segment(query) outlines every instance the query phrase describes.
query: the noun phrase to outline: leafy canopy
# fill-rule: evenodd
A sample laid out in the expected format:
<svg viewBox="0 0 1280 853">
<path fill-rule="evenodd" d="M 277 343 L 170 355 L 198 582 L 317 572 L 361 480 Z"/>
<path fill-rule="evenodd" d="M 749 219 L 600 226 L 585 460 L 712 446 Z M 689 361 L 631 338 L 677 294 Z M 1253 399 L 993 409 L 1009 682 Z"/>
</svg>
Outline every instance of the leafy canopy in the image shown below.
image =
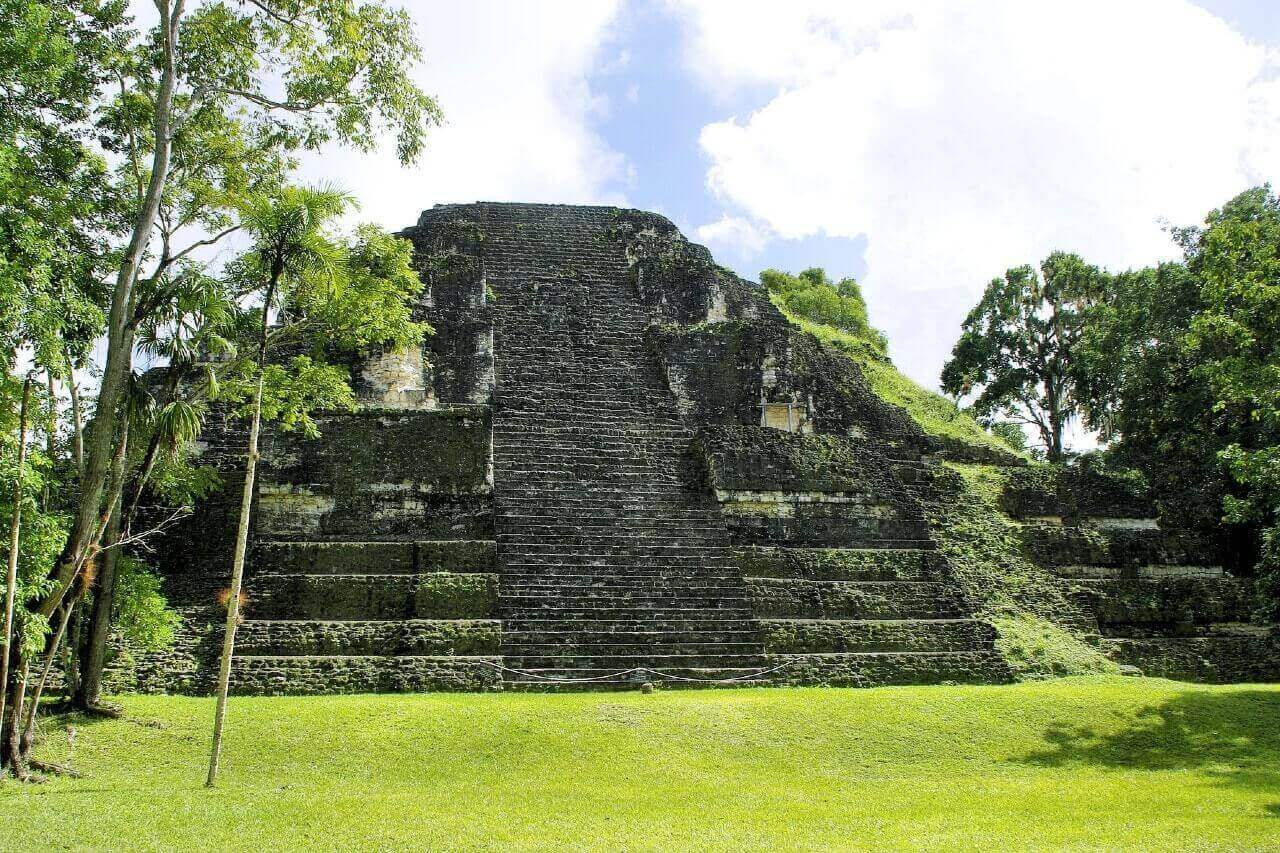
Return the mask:
<svg viewBox="0 0 1280 853">
<path fill-rule="evenodd" d="M 963 323 L 962 334 L 942 372 L 942 389 L 957 398 L 972 397 L 972 408 L 979 416 L 1032 425 L 1037 431 L 1050 459 L 1056 461 L 1063 457 L 1063 433 L 1068 422 L 1081 413 L 1077 361 L 1087 307 L 1107 292 L 1108 276 L 1076 255 L 1056 251 L 1042 262 L 1039 272 L 1029 265 L 1012 268 L 1001 278 L 993 279 Z"/>
</svg>

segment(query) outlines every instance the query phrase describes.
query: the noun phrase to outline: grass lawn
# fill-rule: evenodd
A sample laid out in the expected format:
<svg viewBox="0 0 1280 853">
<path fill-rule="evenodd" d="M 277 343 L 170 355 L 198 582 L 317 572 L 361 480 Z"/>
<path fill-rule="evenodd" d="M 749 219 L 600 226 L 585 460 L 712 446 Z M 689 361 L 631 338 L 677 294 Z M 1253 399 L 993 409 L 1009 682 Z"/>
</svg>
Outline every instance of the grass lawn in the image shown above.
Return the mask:
<svg viewBox="0 0 1280 853">
<path fill-rule="evenodd" d="M 1280 847 L 1280 685 L 1192 686 L 1167 681 L 1097 677 L 999 687 L 738 690 L 578 695 L 435 695 L 232 699 L 220 788 L 202 788 L 213 703 L 201 697 L 128 697 L 126 720 L 77 723 L 75 767 L 86 776 L 38 785 L 0 784 L 0 849 L 89 849 L 493 848 L 497 849 L 1026 848 L 1255 849 Z M 62 761 L 68 748 L 62 729 L 47 721 L 44 757 Z"/>
</svg>

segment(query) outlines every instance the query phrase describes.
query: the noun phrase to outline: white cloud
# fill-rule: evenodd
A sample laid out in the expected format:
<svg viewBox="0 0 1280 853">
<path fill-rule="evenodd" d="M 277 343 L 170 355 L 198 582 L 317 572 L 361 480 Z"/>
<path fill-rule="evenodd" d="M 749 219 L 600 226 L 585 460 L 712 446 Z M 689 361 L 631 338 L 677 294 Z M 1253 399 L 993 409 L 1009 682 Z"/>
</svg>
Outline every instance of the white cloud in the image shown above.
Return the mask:
<svg viewBox="0 0 1280 853">
<path fill-rule="evenodd" d="M 1280 176 L 1280 88 L 1277 57 L 1186 0 L 1083 0 L 1065 5 L 1004 0 L 980 3 L 914 2 L 699 4 L 679 7 L 686 23 L 688 64 L 711 92 L 770 91 L 761 109 L 704 126 L 700 142 L 709 160 L 708 185 L 730 208 L 783 237 L 868 235 L 866 289 L 874 321 L 888 332 L 896 360 L 913 377 L 932 384 L 958 333 L 959 324 L 987 281 L 1012 265 L 1036 261 L 1055 248 L 1071 249 L 1112 268 L 1139 265 L 1174 254 L 1158 220 L 1189 223 L 1247 186 Z"/>
<path fill-rule="evenodd" d="M 725 248 L 749 256 L 758 254 L 771 237 L 766 229 L 744 218 L 726 215 L 717 221 L 700 226 L 695 229 L 695 237 L 712 248 Z"/>
<path fill-rule="evenodd" d="M 408 0 L 427 59 L 415 75 L 425 90 L 437 97 L 446 114 L 446 126 L 432 133 L 419 164 L 401 169 L 391 149 L 368 155 L 334 149 L 304 159 L 303 176 L 310 181 L 330 180 L 354 193 L 363 205 L 359 217 L 394 229 L 413 224 L 422 210 L 436 203 L 490 200 L 617 203 L 623 200 L 609 186 L 629 180 L 626 159 L 607 145 L 590 127 L 594 119 L 608 110 L 608 102 L 588 86 L 588 73 L 611 58 L 601 53 L 617 11 L 617 3 L 588 0 L 539 5 L 520 2 L 428 2 Z"/>
</svg>

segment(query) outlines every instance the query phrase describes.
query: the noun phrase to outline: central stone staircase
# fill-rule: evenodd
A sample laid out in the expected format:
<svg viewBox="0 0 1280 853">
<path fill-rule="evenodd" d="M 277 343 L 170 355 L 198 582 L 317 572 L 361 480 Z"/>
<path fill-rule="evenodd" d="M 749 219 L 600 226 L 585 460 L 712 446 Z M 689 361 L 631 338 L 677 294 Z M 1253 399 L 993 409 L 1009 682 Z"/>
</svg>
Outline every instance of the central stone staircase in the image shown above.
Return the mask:
<svg viewBox="0 0 1280 853">
<path fill-rule="evenodd" d="M 496 295 L 496 393 L 493 437 L 496 536 L 501 572 L 499 610 L 504 624 L 502 652 L 509 686 L 625 686 L 642 681 L 743 679 L 766 667 L 760 628 L 753 620 L 745 583 L 729 549 L 728 532 L 713 499 L 690 478 L 690 434 L 642 338 L 648 317 L 627 280 L 625 257 L 598 242 L 610 218 L 608 209 L 486 205 L 484 275 Z"/>
</svg>

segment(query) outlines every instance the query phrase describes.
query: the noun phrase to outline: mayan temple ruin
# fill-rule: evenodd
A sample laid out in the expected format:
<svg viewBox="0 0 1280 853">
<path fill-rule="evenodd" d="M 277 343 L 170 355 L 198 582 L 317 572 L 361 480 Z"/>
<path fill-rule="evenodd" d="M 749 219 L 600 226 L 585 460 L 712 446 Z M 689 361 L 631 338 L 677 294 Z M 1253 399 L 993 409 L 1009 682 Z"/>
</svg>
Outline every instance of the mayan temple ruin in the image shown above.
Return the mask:
<svg viewBox="0 0 1280 853">
<path fill-rule="evenodd" d="M 315 441 L 268 429 L 264 441 L 233 688 L 243 693 L 590 688 L 716 684 L 866 685 L 1011 681 L 1023 665 L 1006 642 L 1022 626 L 1149 675 L 1216 681 L 1280 679 L 1280 647 L 1267 627 L 1249 625 L 1250 589 L 1224 569 L 1215 548 L 1162 519 L 1142 491 L 1087 472 L 1054 476 L 1006 451 L 925 433 L 905 410 L 876 397 L 855 360 L 788 322 L 761 287 L 732 275 L 660 215 L 606 207 L 481 203 L 434 207 L 407 230 L 426 289 L 417 314 L 435 329 L 422 351 L 382 353 L 350 362 L 361 410 L 321 417 Z M 110 670 L 116 686 L 147 691 L 207 692 L 214 677 L 246 427 L 222 414 L 210 419 L 200 460 L 219 469 L 224 489 L 156 547 L 167 596 L 184 618 L 176 648 L 161 654 L 120 654 Z M 991 471 L 1001 485 L 982 504 L 959 470 Z"/>
</svg>

